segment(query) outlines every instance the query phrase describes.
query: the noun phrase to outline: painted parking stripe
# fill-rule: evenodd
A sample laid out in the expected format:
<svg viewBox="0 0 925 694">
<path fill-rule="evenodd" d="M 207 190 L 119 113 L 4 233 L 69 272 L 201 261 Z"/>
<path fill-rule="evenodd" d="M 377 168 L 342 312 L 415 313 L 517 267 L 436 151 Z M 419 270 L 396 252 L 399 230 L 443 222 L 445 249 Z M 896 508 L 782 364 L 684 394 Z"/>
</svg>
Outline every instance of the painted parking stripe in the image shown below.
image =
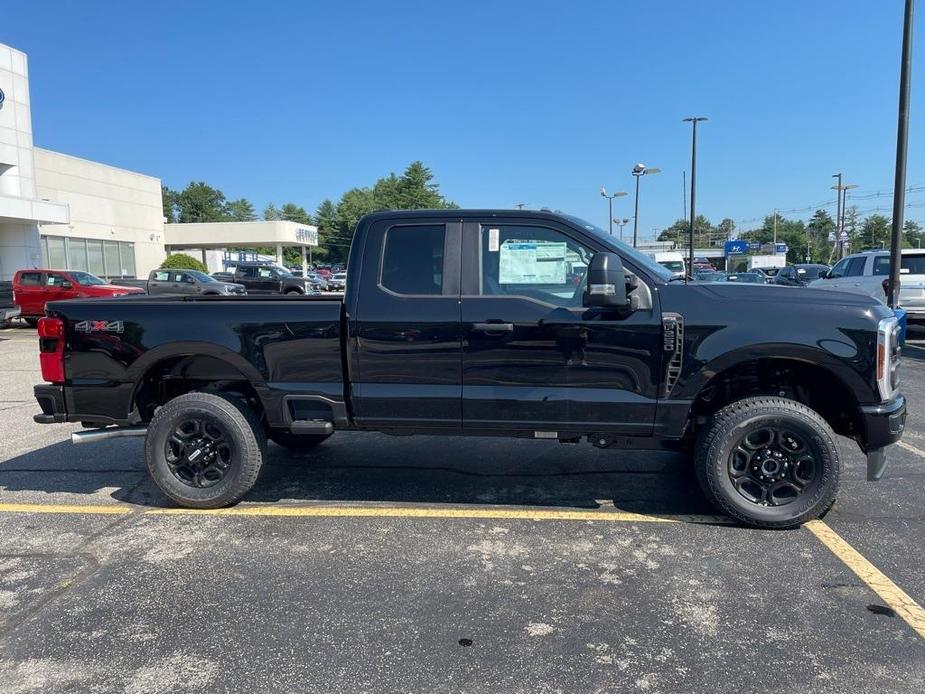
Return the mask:
<svg viewBox="0 0 925 694">
<path fill-rule="evenodd" d="M 38 513 L 61 514 L 103 514 L 110 515 L 129 514 L 133 512 L 133 507 L 125 505 L 94 505 L 72 504 L 47 504 L 25 503 L 0 503 L 0 512 L 15 513 Z"/>
<path fill-rule="evenodd" d="M 809 530 L 840 560 L 872 590 L 921 637 L 925 639 L 925 610 L 913 599 L 855 549 L 828 525 L 819 519 L 806 522 L 805 527 Z"/>
<path fill-rule="evenodd" d="M 921 457 L 925 458 L 925 451 L 919 448 L 904 441 L 901 440 L 897 442 L 898 446 L 902 448 L 918 455 Z"/>
<path fill-rule="evenodd" d="M 609 522 L 731 524 L 731 520 L 725 516 L 688 514 L 656 515 L 615 511 L 596 511 L 548 509 L 510 509 L 433 507 L 325 506 L 311 505 L 281 506 L 240 505 L 235 507 L 201 510 L 182 508 L 152 508 L 141 511 L 138 515 L 190 515 L 288 517 L 370 517 L 521 520 L 598 521 Z M 139 507 L 126 505 L 34 504 L 0 503 L 0 512 L 15 513 L 126 514 L 138 512 Z"/>
</svg>

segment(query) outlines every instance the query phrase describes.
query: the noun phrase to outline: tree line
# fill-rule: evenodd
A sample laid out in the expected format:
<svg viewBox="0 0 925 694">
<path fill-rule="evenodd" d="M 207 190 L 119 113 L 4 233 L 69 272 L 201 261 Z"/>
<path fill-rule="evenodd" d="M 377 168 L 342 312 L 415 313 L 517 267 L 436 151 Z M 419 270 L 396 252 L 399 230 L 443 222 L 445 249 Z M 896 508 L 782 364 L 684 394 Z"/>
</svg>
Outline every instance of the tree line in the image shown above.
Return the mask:
<svg viewBox="0 0 925 694">
<path fill-rule="evenodd" d="M 378 179 L 372 186 L 352 188 L 344 193 L 336 203 L 329 199 L 323 200 L 312 214 L 296 203 L 288 202 L 279 207 L 271 202 L 264 208 L 262 218 L 266 220 L 285 220 L 318 226 L 319 234 L 319 247 L 312 250 L 313 258 L 322 258 L 329 263 L 345 262 L 359 218 L 371 212 L 389 209 L 440 209 L 457 208 L 456 204 L 443 196 L 431 170 L 420 161 L 414 161 L 399 175 L 392 173 Z M 162 186 L 162 197 L 164 216 L 168 223 L 218 222 L 225 221 L 254 221 L 258 219 L 253 204 L 245 198 L 230 200 L 219 190 L 203 182 L 190 182 L 181 192 Z M 297 248 L 286 249 L 286 262 L 296 264 L 300 262 Z M 274 248 L 253 249 L 268 254 L 276 253 Z"/>
<path fill-rule="evenodd" d="M 776 240 L 788 245 L 787 260 L 790 264 L 808 262 L 831 264 L 834 258 L 835 242 L 829 238 L 834 237 L 836 226 L 834 217 L 823 209 L 818 209 L 808 221 L 788 219 L 777 213 L 766 216 L 760 226 L 747 230 L 737 231 L 733 220 L 726 218 L 715 226 L 704 216 L 698 215 L 695 221 L 694 238 L 696 248 L 720 247 L 728 240 L 738 239 L 763 244 Z M 891 218 L 875 213 L 862 218 L 856 205 L 846 209 L 844 227 L 850 242 L 850 252 L 858 252 L 867 249 L 889 247 L 891 231 Z M 689 221 L 681 219 L 661 231 L 657 237 L 659 241 L 673 241 L 680 247 L 687 247 L 689 236 Z M 925 232 L 919 224 L 911 220 L 904 223 L 903 247 L 920 247 L 925 240 Z"/>
</svg>

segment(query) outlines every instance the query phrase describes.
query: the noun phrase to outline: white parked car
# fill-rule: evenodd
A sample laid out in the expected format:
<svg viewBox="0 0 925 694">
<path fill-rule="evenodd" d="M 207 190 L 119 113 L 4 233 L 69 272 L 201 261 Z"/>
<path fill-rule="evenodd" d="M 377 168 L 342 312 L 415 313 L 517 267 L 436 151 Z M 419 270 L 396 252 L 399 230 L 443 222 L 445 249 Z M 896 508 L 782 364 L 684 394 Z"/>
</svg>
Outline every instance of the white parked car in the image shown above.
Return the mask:
<svg viewBox="0 0 925 694">
<path fill-rule="evenodd" d="M 332 275 L 328 281 L 329 288 L 334 291 L 345 291 L 347 272 L 340 272 Z"/>
<path fill-rule="evenodd" d="M 889 271 L 889 252 L 884 250 L 863 252 L 848 256 L 836 263 L 826 275 L 812 282 L 808 286 L 821 289 L 833 289 L 863 293 L 871 296 L 885 303 L 887 282 Z M 900 290 L 899 305 L 907 311 L 909 321 L 925 321 L 925 249 L 903 249 L 900 268 Z"/>
</svg>

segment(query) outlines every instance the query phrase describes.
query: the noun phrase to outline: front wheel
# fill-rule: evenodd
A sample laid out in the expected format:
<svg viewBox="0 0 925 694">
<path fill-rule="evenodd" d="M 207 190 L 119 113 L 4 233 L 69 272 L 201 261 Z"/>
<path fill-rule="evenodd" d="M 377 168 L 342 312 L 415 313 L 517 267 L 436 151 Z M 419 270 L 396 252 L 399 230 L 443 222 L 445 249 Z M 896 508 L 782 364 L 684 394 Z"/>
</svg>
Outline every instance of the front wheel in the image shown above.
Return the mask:
<svg viewBox="0 0 925 694">
<path fill-rule="evenodd" d="M 716 413 L 698 438 L 694 456 L 695 470 L 704 493 L 719 510 L 750 526 L 765 528 L 791 528 L 817 517 L 833 504 L 838 489 L 840 464 L 833 431 L 821 416 L 803 404 L 789 399 L 768 396 L 747 398 L 731 403 Z"/>
<path fill-rule="evenodd" d="M 252 409 L 239 399 L 222 394 L 193 392 L 174 398 L 158 409 L 149 425 L 145 445 L 146 464 L 155 483 L 169 497 L 181 505 L 190 508 L 216 508 L 236 503 L 254 486 L 264 461 L 266 441 L 261 423 Z"/>
</svg>

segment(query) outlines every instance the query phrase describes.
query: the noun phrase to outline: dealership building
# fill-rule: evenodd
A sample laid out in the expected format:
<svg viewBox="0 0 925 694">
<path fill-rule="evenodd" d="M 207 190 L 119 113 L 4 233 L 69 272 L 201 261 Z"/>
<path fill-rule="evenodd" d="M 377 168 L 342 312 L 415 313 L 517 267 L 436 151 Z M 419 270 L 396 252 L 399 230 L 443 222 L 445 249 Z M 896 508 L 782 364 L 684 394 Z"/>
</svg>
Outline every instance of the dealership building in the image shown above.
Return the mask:
<svg viewBox="0 0 925 694">
<path fill-rule="evenodd" d="M 304 249 L 317 245 L 317 228 L 291 222 L 251 222 L 208 225 L 164 224 L 160 178 L 34 147 L 27 56 L 22 52 L 0 43 L 0 281 L 9 280 L 18 269 L 45 267 L 85 270 L 102 277 L 146 277 L 149 271 L 160 266 L 168 252 L 181 249 L 200 252 L 212 271 L 217 270 L 215 258 L 226 257 L 216 250 L 228 247 L 273 247 L 280 262 L 283 248 L 293 246 Z"/>
</svg>

